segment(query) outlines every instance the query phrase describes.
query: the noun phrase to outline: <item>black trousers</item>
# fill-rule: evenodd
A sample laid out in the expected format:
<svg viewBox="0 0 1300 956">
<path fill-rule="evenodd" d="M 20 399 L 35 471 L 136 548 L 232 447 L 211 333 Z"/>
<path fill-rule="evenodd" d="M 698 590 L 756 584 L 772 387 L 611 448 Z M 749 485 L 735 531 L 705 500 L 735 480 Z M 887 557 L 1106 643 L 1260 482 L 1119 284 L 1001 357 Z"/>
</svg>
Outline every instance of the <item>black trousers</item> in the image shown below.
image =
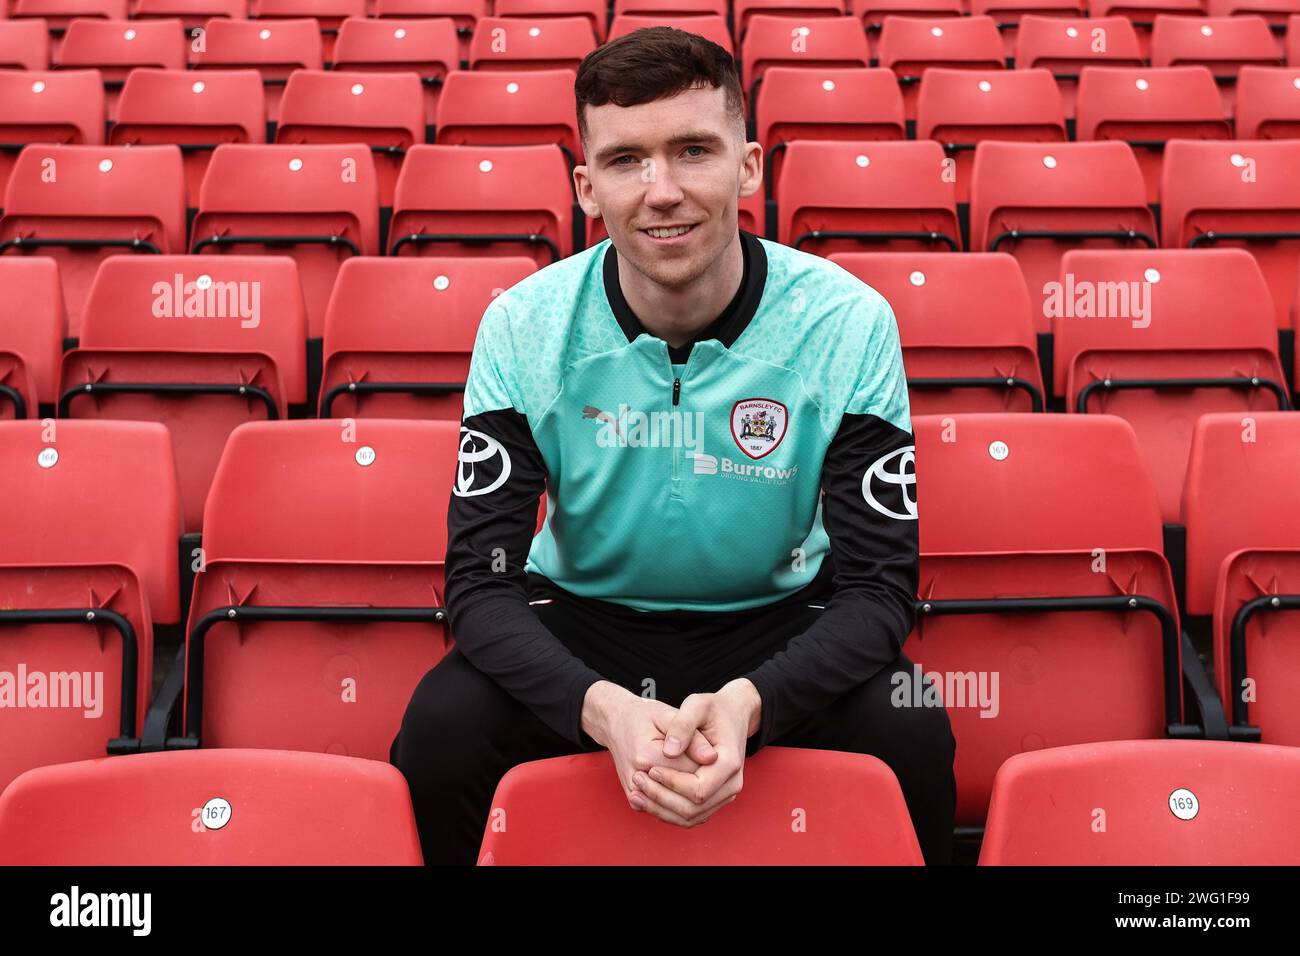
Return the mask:
<svg viewBox="0 0 1300 956">
<path fill-rule="evenodd" d="M 454 649 L 417 685 L 389 756 L 408 781 L 426 864 L 475 864 L 498 781 L 518 763 L 601 749 L 593 743 L 583 749 L 564 739 Z M 639 612 L 620 605 L 576 596 L 529 576 L 533 608 L 550 631 L 593 670 L 629 690 L 677 706 L 691 693 L 713 692 L 767 660 L 815 621 L 822 604 L 803 597 L 743 612 Z M 871 754 L 889 765 L 899 780 L 927 864 L 951 861 L 956 790 L 953 769 L 955 742 L 943 707 L 898 707 L 891 700 L 897 671 L 912 675 L 912 663 L 902 655 L 894 664 L 802 722 L 773 745 Z"/>
</svg>

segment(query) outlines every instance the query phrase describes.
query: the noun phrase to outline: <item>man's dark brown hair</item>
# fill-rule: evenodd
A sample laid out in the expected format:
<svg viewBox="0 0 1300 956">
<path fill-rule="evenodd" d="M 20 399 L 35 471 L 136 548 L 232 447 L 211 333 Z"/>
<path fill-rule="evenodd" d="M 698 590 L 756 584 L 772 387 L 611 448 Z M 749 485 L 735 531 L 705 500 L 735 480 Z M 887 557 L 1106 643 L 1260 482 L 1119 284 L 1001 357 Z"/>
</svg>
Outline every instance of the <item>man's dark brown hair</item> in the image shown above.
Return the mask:
<svg viewBox="0 0 1300 956">
<path fill-rule="evenodd" d="M 584 143 L 587 137 L 585 107 L 612 104 L 622 107 L 639 105 L 670 97 L 694 88 L 721 88 L 725 91 L 727 108 L 743 128 L 744 119 L 741 86 L 733 57 L 719 45 L 696 34 L 664 25 L 636 30 L 598 48 L 585 57 L 578 70 L 575 85 L 579 131 Z"/>
</svg>

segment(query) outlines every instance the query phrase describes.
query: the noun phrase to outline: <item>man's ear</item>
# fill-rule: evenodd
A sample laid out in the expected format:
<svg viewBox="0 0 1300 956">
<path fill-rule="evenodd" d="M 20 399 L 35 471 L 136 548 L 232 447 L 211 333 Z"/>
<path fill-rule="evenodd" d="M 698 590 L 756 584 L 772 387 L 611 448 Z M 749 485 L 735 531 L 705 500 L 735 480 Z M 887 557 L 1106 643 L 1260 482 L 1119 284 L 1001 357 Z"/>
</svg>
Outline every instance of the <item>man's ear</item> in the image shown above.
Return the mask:
<svg viewBox="0 0 1300 956">
<path fill-rule="evenodd" d="M 740 198 L 747 198 L 755 194 L 762 187 L 763 173 L 763 147 L 757 142 L 747 142 L 744 147 L 739 194 Z"/>
<path fill-rule="evenodd" d="M 600 218 L 601 213 L 598 205 L 595 200 L 591 181 L 588 175 L 588 168 L 585 164 L 575 166 L 573 170 L 573 178 L 576 194 L 579 204 L 586 215 L 591 218 Z"/>
</svg>

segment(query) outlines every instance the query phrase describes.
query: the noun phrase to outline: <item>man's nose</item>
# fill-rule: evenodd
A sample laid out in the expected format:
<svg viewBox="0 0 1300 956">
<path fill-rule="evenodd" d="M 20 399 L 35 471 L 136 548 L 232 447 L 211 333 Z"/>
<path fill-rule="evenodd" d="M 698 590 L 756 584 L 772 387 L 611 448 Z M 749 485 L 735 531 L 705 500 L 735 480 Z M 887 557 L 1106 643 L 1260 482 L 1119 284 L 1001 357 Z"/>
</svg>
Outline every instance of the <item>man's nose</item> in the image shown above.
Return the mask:
<svg viewBox="0 0 1300 956">
<path fill-rule="evenodd" d="M 646 204 L 655 208 L 670 207 L 682 201 L 683 193 L 675 182 L 669 164 L 652 158 L 643 168 L 642 175 L 647 180 L 645 200 Z"/>
</svg>

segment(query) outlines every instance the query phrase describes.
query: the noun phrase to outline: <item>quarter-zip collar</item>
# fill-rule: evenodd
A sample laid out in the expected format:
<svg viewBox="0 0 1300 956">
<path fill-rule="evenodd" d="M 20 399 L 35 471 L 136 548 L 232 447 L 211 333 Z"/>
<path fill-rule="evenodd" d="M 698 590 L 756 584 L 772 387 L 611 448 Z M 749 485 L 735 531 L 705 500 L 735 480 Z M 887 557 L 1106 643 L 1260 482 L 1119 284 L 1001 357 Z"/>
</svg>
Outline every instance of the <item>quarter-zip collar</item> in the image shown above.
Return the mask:
<svg viewBox="0 0 1300 956">
<path fill-rule="evenodd" d="M 694 343 L 715 338 L 726 348 L 730 347 L 753 319 L 761 300 L 767 277 L 767 258 L 761 244 L 754 235 L 741 229 L 740 233 L 744 263 L 744 270 L 741 283 L 734 297 L 722 313 L 691 340 L 679 347 L 667 346 L 670 361 L 676 364 L 687 362 Z M 647 330 L 628 304 L 619 284 L 617 252 L 611 242 L 603 260 L 603 282 L 609 304 L 629 343 L 642 334 L 654 336 Z"/>
</svg>

